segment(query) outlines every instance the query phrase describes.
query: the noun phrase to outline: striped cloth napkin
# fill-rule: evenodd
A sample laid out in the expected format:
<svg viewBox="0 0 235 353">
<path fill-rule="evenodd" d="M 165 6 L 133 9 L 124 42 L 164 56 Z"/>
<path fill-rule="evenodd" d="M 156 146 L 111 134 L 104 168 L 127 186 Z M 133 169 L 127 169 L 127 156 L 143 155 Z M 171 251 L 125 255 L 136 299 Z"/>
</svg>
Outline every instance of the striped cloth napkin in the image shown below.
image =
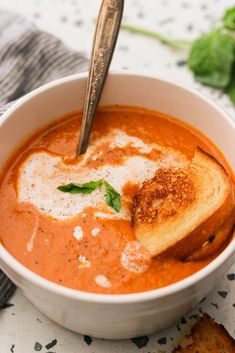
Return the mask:
<svg viewBox="0 0 235 353">
<path fill-rule="evenodd" d="M 33 23 L 18 15 L 8 11 L 0 10 L 0 115 L 10 107 L 10 102 L 17 99 L 28 92 L 52 80 L 71 74 L 87 70 L 87 60 L 83 54 L 75 52 L 63 45 L 61 41 L 47 33 L 38 30 Z M 15 286 L 5 275 L 0 268 L 0 309 L 6 307 L 8 300 L 15 290 Z"/>
</svg>

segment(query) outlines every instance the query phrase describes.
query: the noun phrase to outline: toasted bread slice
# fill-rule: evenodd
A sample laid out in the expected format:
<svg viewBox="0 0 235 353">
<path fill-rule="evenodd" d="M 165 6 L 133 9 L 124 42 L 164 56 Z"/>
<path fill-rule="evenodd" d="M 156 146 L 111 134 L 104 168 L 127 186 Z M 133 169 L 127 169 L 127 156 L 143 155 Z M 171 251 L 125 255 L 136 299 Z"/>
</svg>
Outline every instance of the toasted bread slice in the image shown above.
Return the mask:
<svg viewBox="0 0 235 353">
<path fill-rule="evenodd" d="M 217 252 L 221 247 L 226 245 L 230 240 L 233 235 L 234 228 L 235 222 L 235 209 L 234 209 L 229 217 L 225 222 L 221 228 L 214 233 L 216 234 L 211 235 L 209 239 L 202 245 L 202 247 L 197 250 L 186 259 L 189 261 L 199 261 L 207 258 Z"/>
<path fill-rule="evenodd" d="M 200 149 L 197 149 L 191 163 L 186 167 L 177 169 L 175 168 L 168 169 L 164 168 L 158 170 L 153 178 L 143 183 L 141 188 L 134 199 L 133 212 L 133 224 L 136 237 L 150 252 L 154 256 L 162 254 L 173 256 L 184 260 L 198 249 L 225 223 L 232 211 L 234 206 L 234 193 L 232 181 L 223 167 L 216 159 Z"/>
<path fill-rule="evenodd" d="M 215 353 L 235 353 L 235 342 L 222 325 L 218 324 L 211 319 L 206 313 L 199 320 L 197 324 L 193 328 L 191 334 L 187 337 L 193 342 L 183 348 L 178 348 L 173 351 L 173 353 L 210 353 L 208 352 Z"/>
</svg>

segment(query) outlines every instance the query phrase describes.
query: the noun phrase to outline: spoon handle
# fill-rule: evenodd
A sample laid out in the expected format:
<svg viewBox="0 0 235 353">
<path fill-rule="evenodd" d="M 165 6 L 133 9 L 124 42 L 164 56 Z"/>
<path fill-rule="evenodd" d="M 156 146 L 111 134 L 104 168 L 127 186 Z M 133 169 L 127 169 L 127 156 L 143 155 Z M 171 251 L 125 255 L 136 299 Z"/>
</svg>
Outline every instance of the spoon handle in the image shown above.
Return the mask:
<svg viewBox="0 0 235 353">
<path fill-rule="evenodd" d="M 95 33 L 88 79 L 86 89 L 84 106 L 81 129 L 79 142 L 77 147 L 76 156 L 78 156 L 86 152 L 93 120 L 100 98 L 108 71 L 116 43 L 120 27 L 124 4 L 124 0 L 103 0 L 100 10 Z"/>
</svg>

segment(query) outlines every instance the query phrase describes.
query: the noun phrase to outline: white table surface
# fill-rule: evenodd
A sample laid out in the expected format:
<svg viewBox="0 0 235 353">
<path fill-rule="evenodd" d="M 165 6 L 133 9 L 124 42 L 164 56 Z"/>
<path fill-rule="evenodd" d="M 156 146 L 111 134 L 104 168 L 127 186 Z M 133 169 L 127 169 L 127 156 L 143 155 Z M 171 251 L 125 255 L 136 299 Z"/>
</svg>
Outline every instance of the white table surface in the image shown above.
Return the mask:
<svg viewBox="0 0 235 353">
<path fill-rule="evenodd" d="M 54 323 L 37 310 L 18 290 L 10 300 L 12 306 L 0 311 L 0 353 L 29 353 L 37 351 L 44 353 L 110 353 L 141 352 L 145 353 L 170 352 L 185 327 L 190 315 L 200 312 L 207 312 L 225 325 L 231 335 L 235 337 L 235 266 L 233 266 L 203 303 L 177 325 L 161 333 L 135 341 L 130 340 L 120 341 L 110 341 L 85 338 L 78 334 L 69 331 Z M 187 39 L 191 39 L 211 26 L 222 14 L 225 8 L 235 3 L 231 0 L 126 0 L 124 16 L 124 21 L 133 24 L 137 24 L 152 29 L 158 30 L 167 35 Z M 94 28 L 94 22 L 101 0 L 0 0 L 0 8 L 4 8 L 17 11 L 36 23 L 39 28 L 58 36 L 69 46 L 77 50 L 82 51 L 89 55 Z M 208 94 L 215 100 L 219 102 L 234 115 L 235 111 L 226 97 L 215 91 L 196 84 L 186 66 L 181 64 L 186 58 L 186 53 L 173 50 L 153 40 L 121 32 L 111 69 L 129 69 L 164 75 L 169 77 L 194 86 Z M 47 348 L 46 345 L 55 339 L 53 348 Z"/>
</svg>

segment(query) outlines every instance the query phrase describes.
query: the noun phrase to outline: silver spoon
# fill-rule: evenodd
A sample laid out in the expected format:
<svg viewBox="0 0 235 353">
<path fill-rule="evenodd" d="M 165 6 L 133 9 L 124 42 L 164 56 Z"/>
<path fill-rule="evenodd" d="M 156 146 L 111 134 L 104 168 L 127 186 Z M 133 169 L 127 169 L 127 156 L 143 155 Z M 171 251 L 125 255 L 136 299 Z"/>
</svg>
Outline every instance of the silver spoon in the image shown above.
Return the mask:
<svg viewBox="0 0 235 353">
<path fill-rule="evenodd" d="M 92 52 L 92 56 L 89 71 L 89 75 L 86 88 L 84 107 L 79 141 L 76 152 L 76 157 L 86 152 L 94 116 L 98 105 L 109 68 L 119 32 L 122 16 L 124 4 L 124 0 L 103 0 L 100 10 L 95 33 Z"/>
</svg>

